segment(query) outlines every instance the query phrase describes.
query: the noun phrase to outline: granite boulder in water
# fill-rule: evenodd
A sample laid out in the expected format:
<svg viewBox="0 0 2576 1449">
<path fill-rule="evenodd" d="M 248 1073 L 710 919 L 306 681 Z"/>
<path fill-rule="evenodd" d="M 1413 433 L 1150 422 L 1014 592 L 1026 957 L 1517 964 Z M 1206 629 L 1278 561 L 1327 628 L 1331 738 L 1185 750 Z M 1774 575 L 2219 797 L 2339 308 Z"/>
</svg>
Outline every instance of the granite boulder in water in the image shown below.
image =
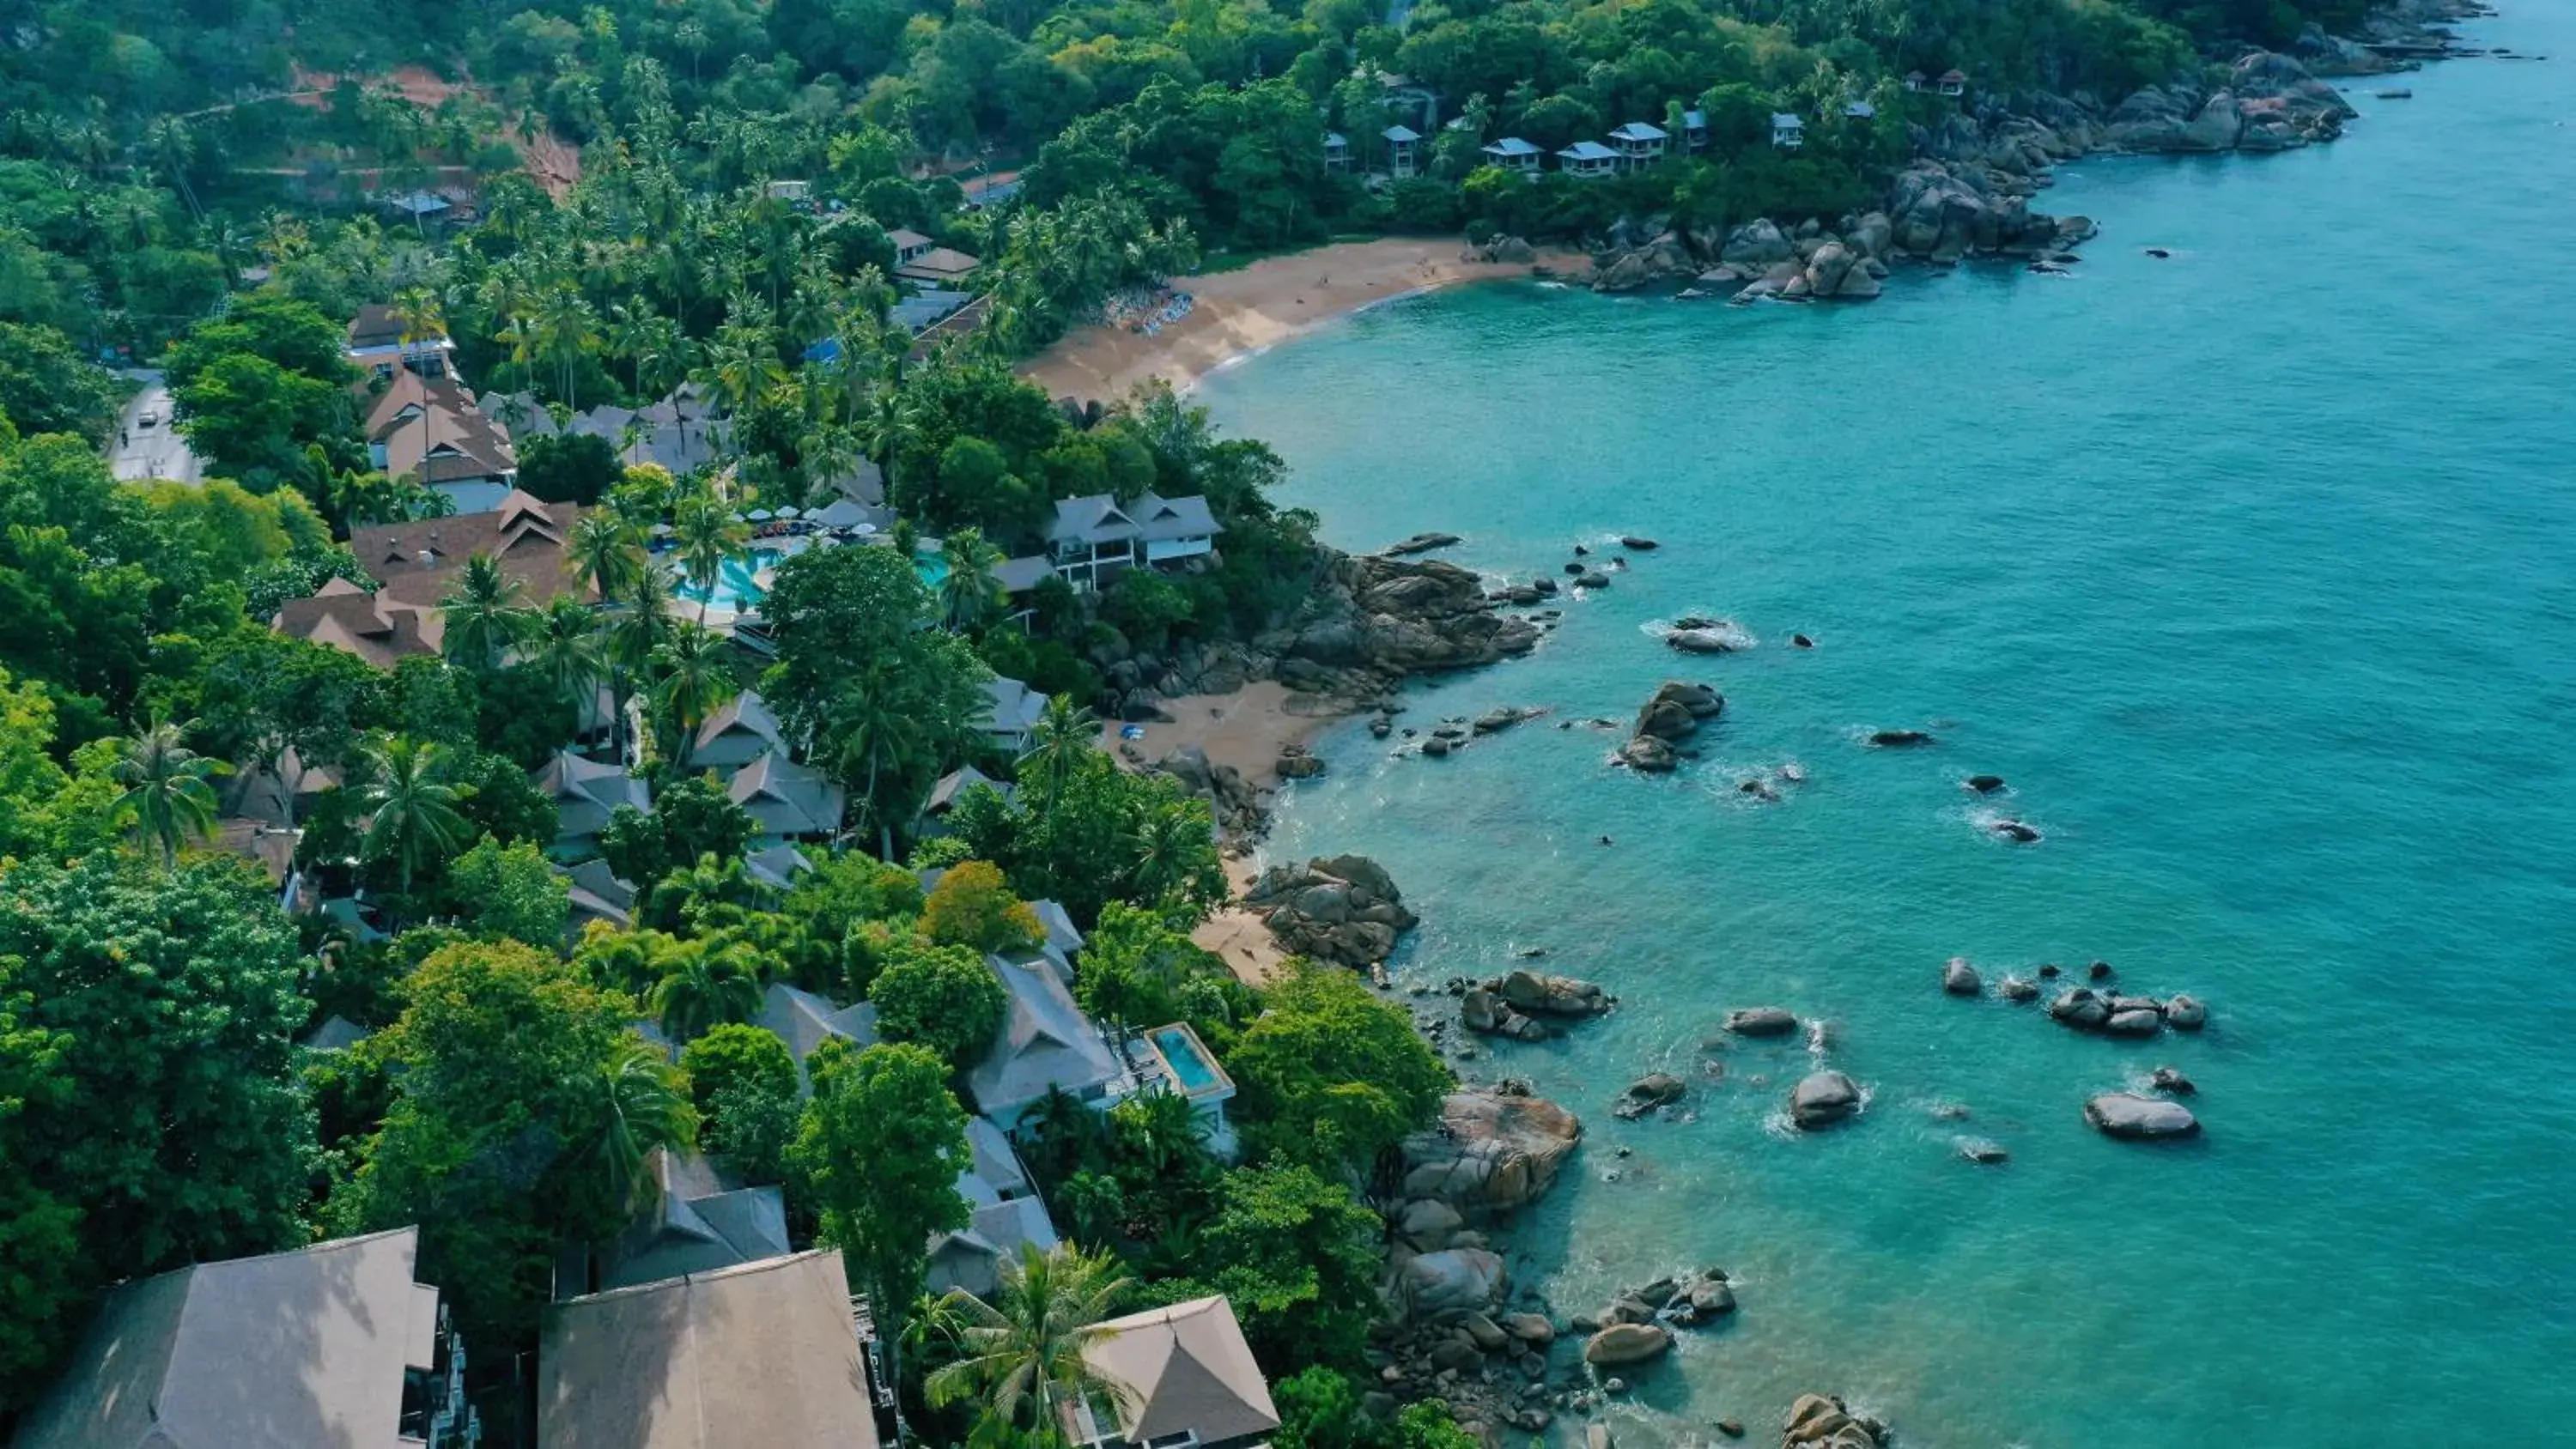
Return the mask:
<svg viewBox="0 0 2576 1449">
<path fill-rule="evenodd" d="M 2084 1113 L 2087 1121 L 2104 1135 L 2123 1140 L 2163 1140 L 2195 1136 L 2201 1128 L 2193 1114 L 2178 1102 L 2124 1092 L 2097 1095 L 2086 1102 Z"/>
<path fill-rule="evenodd" d="M 1838 1071 L 1827 1070 L 1814 1073 L 1800 1081 L 1792 1092 L 1789 1111 L 1793 1124 L 1803 1130 L 1815 1130 L 1842 1122 L 1856 1114 L 1861 1106 L 1861 1090 L 1848 1075 Z"/>
</svg>

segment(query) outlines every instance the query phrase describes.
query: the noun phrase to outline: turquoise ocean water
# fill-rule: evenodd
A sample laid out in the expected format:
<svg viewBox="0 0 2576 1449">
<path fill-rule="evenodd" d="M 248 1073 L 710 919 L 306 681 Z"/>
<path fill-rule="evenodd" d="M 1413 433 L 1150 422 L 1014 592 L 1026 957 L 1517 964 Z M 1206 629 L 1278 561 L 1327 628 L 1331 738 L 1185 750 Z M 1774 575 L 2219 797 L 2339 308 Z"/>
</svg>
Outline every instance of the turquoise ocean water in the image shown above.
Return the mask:
<svg viewBox="0 0 2576 1449">
<path fill-rule="evenodd" d="M 1625 1443 L 1705 1441 L 1717 1416 L 1768 1426 L 1799 1391 L 1838 1391 L 1891 1418 L 1909 1447 L 2421 1446 L 2576 1442 L 2576 300 L 2576 9 L 2552 0 L 2470 29 L 2549 63 L 2462 62 L 2352 89 L 2365 115 L 2342 144 L 2268 159 L 2092 161 L 2069 169 L 2043 206 L 2098 217 L 2105 232 L 2072 279 L 1995 268 L 1908 275 L 1865 308 L 1729 307 L 1506 285 L 1402 301 L 1217 375 L 1202 390 L 1227 428 L 1277 443 L 1333 542 L 1366 549 L 1427 527 L 1468 534 L 1460 562 L 1525 578 L 1623 530 L 1662 539 L 1527 661 L 1415 689 L 1407 724 L 1514 702 L 1625 719 L 1664 676 L 1713 681 L 1730 701 L 1699 765 L 1650 781 L 1603 768 L 1611 738 L 1542 720 L 1440 762 L 1402 759 L 1347 725 L 1322 742 L 1332 773 L 1290 794 L 1270 854 L 1359 849 L 1387 863 L 1427 921 L 1396 963 L 1406 984 L 1500 970 L 1525 945 L 1623 995 L 1623 1010 L 1559 1043 L 1494 1050 L 1467 1070 L 1519 1073 L 1584 1114 L 1591 1132 L 1571 1177 L 1507 1239 L 1514 1270 L 1569 1314 L 1664 1269 L 1720 1262 L 1739 1279 L 1737 1321 L 1694 1334 L 1613 1413 Z M 2214 1006 L 2209 1033 L 2134 1045 L 2071 1035 L 2031 1008 L 1943 998 L 1936 977 L 1953 953 L 1989 970 L 2107 957 L 2130 989 L 2197 992 Z M 1799 1140 L 1775 1123 L 1804 1046 L 1729 1050 L 1724 1081 L 1702 1079 L 1700 1042 L 1725 1008 L 1772 1002 L 1833 1023 L 1826 1056 L 1873 1093 L 1856 1124 Z M 2166 1063 L 2197 1079 L 2205 1139 L 2175 1149 L 2114 1145 L 2080 1125 L 2080 1102 Z M 1642 630 L 1685 611 L 1733 616 L 1763 641 L 1750 655 L 1685 661 Z M 1694 1077 L 1688 1120 L 1615 1123 L 1606 1108 L 1627 1079 L 1660 1066 Z M 2014 848 L 1982 834 L 1963 776 L 1993 771 L 2046 841 Z M 1794 758 L 1813 779 L 1770 807 L 1737 798 L 1737 779 Z M 1866 751 L 1857 730 L 1929 727 L 1930 751 Z M 2007 1145 L 2010 1165 L 1981 1170 L 1952 1155 L 1969 1132 Z"/>
</svg>

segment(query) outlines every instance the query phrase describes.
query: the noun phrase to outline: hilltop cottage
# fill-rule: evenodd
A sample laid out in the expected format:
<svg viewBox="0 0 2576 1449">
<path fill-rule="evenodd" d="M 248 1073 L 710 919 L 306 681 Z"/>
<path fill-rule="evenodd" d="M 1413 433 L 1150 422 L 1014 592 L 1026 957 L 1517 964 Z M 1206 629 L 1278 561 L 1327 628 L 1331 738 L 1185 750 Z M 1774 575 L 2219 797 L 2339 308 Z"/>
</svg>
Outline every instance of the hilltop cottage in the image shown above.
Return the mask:
<svg viewBox="0 0 2576 1449">
<path fill-rule="evenodd" d="M 1771 142 L 1775 147 L 1786 150 L 1802 149 L 1804 136 L 1803 120 L 1793 113 L 1773 113 L 1771 120 Z"/>
<path fill-rule="evenodd" d="M 1615 175 L 1620 162 L 1619 153 L 1595 141 L 1583 140 L 1557 152 L 1562 173 L 1575 179 L 1597 179 Z"/>
<path fill-rule="evenodd" d="M 1650 123 L 1631 121 L 1610 132 L 1611 145 L 1619 154 L 1622 165 L 1629 169 L 1641 169 L 1651 166 L 1663 157 L 1670 133 Z"/>
<path fill-rule="evenodd" d="M 1506 137 L 1484 145 L 1481 149 L 1489 164 L 1508 172 L 1534 177 L 1539 173 L 1543 156 L 1540 148 L 1523 138 Z"/>
<path fill-rule="evenodd" d="M 1381 134 L 1387 149 L 1388 174 L 1396 179 L 1407 179 L 1417 175 L 1419 167 L 1419 145 L 1423 136 L 1400 123 L 1386 128 Z"/>
</svg>

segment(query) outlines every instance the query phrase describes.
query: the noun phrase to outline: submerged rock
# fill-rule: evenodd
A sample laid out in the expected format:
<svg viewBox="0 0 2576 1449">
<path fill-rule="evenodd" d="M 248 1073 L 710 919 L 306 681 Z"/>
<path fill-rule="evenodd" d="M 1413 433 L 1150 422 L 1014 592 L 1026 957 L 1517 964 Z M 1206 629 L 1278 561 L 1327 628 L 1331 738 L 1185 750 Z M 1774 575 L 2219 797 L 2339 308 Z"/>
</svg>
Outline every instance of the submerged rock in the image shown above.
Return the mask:
<svg viewBox="0 0 2576 1449">
<path fill-rule="evenodd" d="M 1929 744 L 1933 738 L 1928 732 L 1914 729 L 1882 729 L 1871 732 L 1867 742 L 1874 747 L 1911 747 Z"/>
</svg>

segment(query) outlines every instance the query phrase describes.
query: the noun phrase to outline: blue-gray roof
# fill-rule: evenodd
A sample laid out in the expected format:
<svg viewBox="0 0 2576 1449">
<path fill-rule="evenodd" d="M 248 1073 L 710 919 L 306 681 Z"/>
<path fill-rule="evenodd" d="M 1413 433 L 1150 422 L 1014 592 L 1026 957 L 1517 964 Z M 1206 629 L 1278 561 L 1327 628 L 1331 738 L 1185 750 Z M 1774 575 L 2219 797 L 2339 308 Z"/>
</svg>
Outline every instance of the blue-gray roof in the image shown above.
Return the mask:
<svg viewBox="0 0 2576 1449">
<path fill-rule="evenodd" d="M 1686 128 L 1704 128 L 1706 124 L 1706 115 L 1704 111 L 1695 109 L 1684 112 L 1682 119 Z"/>
<path fill-rule="evenodd" d="M 1800 117 L 1792 113 L 1773 113 L 1771 120 L 1775 129 L 1802 129 L 1804 123 Z"/>
<path fill-rule="evenodd" d="M 1348 143 L 1347 138 L 1338 132 L 1328 132 L 1324 139 L 1327 148 L 1346 147 Z"/>
<path fill-rule="evenodd" d="M 1610 133 L 1614 138 L 1632 141 L 1653 141 L 1666 139 L 1669 133 L 1649 123 L 1632 121 L 1617 128 Z"/>
<path fill-rule="evenodd" d="M 1610 159 L 1616 159 L 1618 153 L 1594 140 L 1579 141 L 1557 153 L 1561 157 L 1571 160 L 1582 161 Z"/>
<path fill-rule="evenodd" d="M 1844 109 L 1844 114 L 1849 117 L 1859 119 L 1870 119 L 1875 117 L 1874 105 L 1866 101 L 1852 101 Z"/>
<path fill-rule="evenodd" d="M 1520 137 L 1506 137 L 1483 146 L 1483 151 L 1489 154 L 1514 157 L 1540 154 L 1540 148 Z"/>
<path fill-rule="evenodd" d="M 1388 142 L 1400 144 L 1421 140 L 1420 135 L 1409 128 L 1399 124 L 1388 127 L 1382 134 Z"/>
</svg>

